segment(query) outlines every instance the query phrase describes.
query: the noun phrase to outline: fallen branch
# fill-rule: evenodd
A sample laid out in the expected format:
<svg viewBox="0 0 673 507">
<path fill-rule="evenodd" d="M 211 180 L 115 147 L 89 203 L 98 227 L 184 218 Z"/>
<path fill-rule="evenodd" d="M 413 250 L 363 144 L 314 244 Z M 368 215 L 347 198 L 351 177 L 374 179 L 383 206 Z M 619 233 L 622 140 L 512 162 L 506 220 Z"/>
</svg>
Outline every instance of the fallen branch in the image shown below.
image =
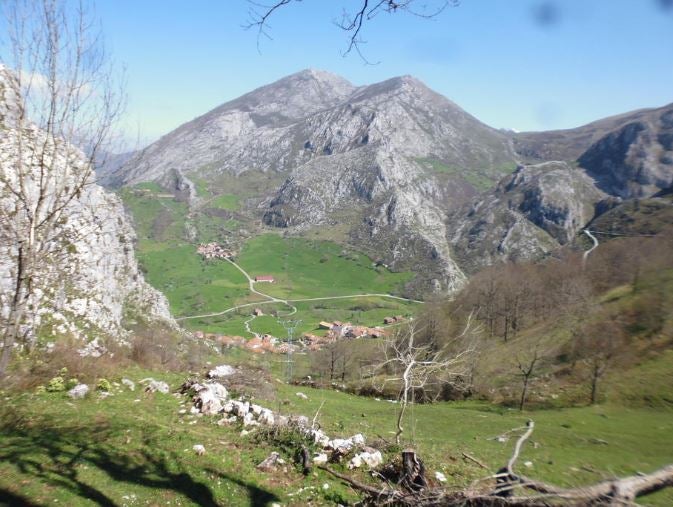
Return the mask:
<svg viewBox="0 0 673 507">
<path fill-rule="evenodd" d="M 482 468 L 488 470 L 488 467 L 483 463 L 473 456 L 465 452 L 462 452 L 462 456 L 466 459 L 476 464 Z"/>
<path fill-rule="evenodd" d="M 326 466 L 319 467 L 345 482 L 359 492 L 367 496 L 362 505 L 391 505 L 409 507 L 451 506 L 526 507 L 548 507 L 552 505 L 580 506 L 589 505 L 632 505 L 635 499 L 673 486 L 673 463 L 649 474 L 632 476 L 604 481 L 594 485 L 576 488 L 562 488 L 522 476 L 514 475 L 514 466 L 521 453 L 522 446 L 534 431 L 534 421 L 529 421 L 526 426 L 526 430 L 518 439 L 512 455 L 507 464 L 498 473 L 477 481 L 470 487 L 463 490 L 450 491 L 444 488 L 431 488 L 427 487 L 414 491 L 398 489 L 389 484 L 380 488 L 363 483 L 344 474 L 337 472 Z M 496 479 L 497 487 L 490 492 L 480 491 L 474 487 L 477 483 Z M 464 457 L 486 469 L 486 465 L 467 453 L 463 452 Z M 513 493 L 517 490 L 533 490 L 536 494 Z M 415 458 L 411 463 L 418 464 Z"/>
<path fill-rule="evenodd" d="M 311 429 L 316 429 L 316 425 L 318 416 L 321 410 L 325 403 L 325 401 L 323 400 L 317 410 L 313 418 L 311 426 Z"/>
<path fill-rule="evenodd" d="M 336 471 L 327 466 L 323 465 L 317 467 L 331 474 L 347 483 L 355 489 L 365 493 L 376 498 L 391 498 L 401 497 L 402 493 L 397 490 L 389 488 L 376 488 L 358 481 L 346 475 Z"/>
<path fill-rule="evenodd" d="M 520 453 L 523 443 L 529 438 L 532 433 L 534 429 L 534 422 L 531 420 L 529 420 L 526 425 L 527 429 L 526 431 L 517 441 L 514 452 L 507 465 L 507 472 L 512 476 L 514 475 L 513 470 L 514 465 Z"/>
</svg>

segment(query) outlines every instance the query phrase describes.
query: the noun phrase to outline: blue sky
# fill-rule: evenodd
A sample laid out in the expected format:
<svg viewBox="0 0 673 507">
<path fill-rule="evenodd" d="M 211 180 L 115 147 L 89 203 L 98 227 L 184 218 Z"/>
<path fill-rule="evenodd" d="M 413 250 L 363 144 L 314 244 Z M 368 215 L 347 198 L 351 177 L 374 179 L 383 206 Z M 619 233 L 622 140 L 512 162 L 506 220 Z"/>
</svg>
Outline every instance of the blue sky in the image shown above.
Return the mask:
<svg viewBox="0 0 673 507">
<path fill-rule="evenodd" d="M 261 39 L 258 53 L 256 32 L 243 30 L 251 5 L 245 0 L 99 0 L 97 6 L 107 43 L 115 59 L 127 67 L 129 104 L 124 122 L 130 139 L 139 132 L 143 141 L 152 140 L 220 104 L 291 73 L 310 67 L 335 72 L 357 85 L 377 82 L 397 75 L 412 74 L 492 127 L 528 130 L 571 128 L 608 115 L 673 102 L 673 1 L 660 0 L 464 0 L 430 21 L 405 14 L 381 15 L 365 26 L 363 49 L 369 60 L 381 63 L 367 66 L 357 55 L 341 56 L 347 45 L 347 35 L 334 24 L 344 7 L 353 9 L 360 0 L 306 0 L 283 7 L 270 22 L 273 40 Z"/>
</svg>

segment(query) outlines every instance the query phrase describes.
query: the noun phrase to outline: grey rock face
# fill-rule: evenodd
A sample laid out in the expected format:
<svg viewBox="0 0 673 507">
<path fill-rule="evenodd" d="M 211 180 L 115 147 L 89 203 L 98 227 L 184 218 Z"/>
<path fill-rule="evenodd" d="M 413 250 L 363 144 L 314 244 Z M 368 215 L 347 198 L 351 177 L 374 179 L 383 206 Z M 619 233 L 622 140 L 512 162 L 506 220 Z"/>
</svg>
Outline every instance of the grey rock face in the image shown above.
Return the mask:
<svg viewBox="0 0 673 507">
<path fill-rule="evenodd" d="M 673 184 L 673 107 L 658 115 L 653 115 L 641 121 L 629 123 L 603 137 L 589 148 L 577 161 L 595 179 L 598 186 L 609 194 L 624 198 L 647 197 L 667 188 Z"/>
<path fill-rule="evenodd" d="M 519 166 L 515 173 L 503 179 L 492 193 L 487 194 L 469 206 L 454 213 L 448 221 L 461 224 L 450 237 L 450 241 L 462 266 L 471 271 L 503 259 L 529 259 L 538 257 L 572 240 L 576 233 L 594 217 L 596 204 L 605 198 L 605 194 L 596 188 L 592 180 L 580 169 L 575 168 L 564 162 L 549 162 L 530 166 Z"/>
<path fill-rule="evenodd" d="M 419 255 L 434 284 L 453 291 L 464 280 L 446 241 L 445 208 L 463 203 L 477 191 L 464 177 L 464 172 L 480 171 L 497 181 L 512 163 L 514 153 L 508 136 L 479 122 L 451 102 L 408 75 L 359 88 L 332 74 L 309 70 L 288 77 L 236 99 L 179 128 L 141 152 L 108 180 L 118 184 L 132 184 L 142 181 L 163 181 L 177 173 L 187 180 L 195 176 L 215 181 L 219 174 L 239 175 L 250 170 L 284 175 L 284 183 L 265 189 L 256 212 L 266 225 L 300 230 L 317 226 L 346 225 L 351 237 L 372 246 L 395 269 L 419 263 L 409 255 Z"/>
<path fill-rule="evenodd" d="M 118 197 L 92 182 L 85 185 L 78 196 L 68 203 L 49 237 L 45 239 L 45 251 L 51 252 L 42 257 L 34 277 L 33 295 L 27 320 L 43 333 L 55 335 L 70 334 L 91 339 L 100 336 L 111 336 L 122 340 L 127 334 L 124 324 L 126 310 L 131 309 L 151 320 L 160 321 L 177 328 L 170 315 L 165 297 L 146 283 L 138 268 L 133 247 L 135 236 Z M 12 181 L 17 178 L 16 166 L 20 155 L 17 149 L 15 121 L 18 104 L 10 73 L 0 67 L 0 172 L 3 181 Z M 14 291 L 13 281 L 16 275 L 17 244 L 9 233 L 0 244 L 0 315 L 7 317 L 8 303 Z M 30 154 L 50 140 L 34 125 L 25 126 L 22 151 L 27 175 L 26 186 L 37 178 L 38 167 Z M 86 163 L 81 153 L 73 147 L 66 158 L 58 156 L 50 165 L 50 177 L 60 181 L 72 177 L 73 171 L 66 170 Z M 0 204 L 5 212 L 18 209 L 17 198 L 3 184 L 0 188 Z"/>
</svg>

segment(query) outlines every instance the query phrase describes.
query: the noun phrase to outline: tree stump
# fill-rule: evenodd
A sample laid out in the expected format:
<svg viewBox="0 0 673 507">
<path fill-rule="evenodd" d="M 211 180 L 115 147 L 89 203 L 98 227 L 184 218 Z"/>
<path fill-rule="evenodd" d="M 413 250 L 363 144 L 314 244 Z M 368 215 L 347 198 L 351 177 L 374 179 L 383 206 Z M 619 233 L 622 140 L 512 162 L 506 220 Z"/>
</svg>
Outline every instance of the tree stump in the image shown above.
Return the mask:
<svg viewBox="0 0 673 507">
<path fill-rule="evenodd" d="M 407 449 L 402 452 L 402 474 L 400 480 L 400 485 L 409 491 L 418 491 L 427 487 L 428 483 L 425 477 L 425 467 L 423 462 L 413 449 Z"/>
</svg>

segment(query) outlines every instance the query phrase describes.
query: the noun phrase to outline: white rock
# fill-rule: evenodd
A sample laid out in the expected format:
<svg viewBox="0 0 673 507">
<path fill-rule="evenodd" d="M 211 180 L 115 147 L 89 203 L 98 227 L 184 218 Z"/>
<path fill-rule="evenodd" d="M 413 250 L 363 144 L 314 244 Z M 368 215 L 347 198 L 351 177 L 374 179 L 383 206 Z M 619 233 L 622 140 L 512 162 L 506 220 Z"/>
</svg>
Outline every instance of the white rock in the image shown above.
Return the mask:
<svg viewBox="0 0 673 507">
<path fill-rule="evenodd" d="M 129 379 L 125 378 L 124 377 L 121 381 L 121 383 L 127 387 L 128 387 L 129 390 L 134 391 L 135 391 L 135 383 Z"/>
<path fill-rule="evenodd" d="M 328 459 L 328 455 L 325 453 L 320 453 L 313 457 L 313 463 L 317 465 L 323 465 L 327 463 Z"/>
<path fill-rule="evenodd" d="M 524 466 L 528 468 L 532 468 L 533 466 L 533 462 L 531 461 L 525 461 L 523 464 Z"/>
<path fill-rule="evenodd" d="M 245 427 L 252 426 L 258 426 L 261 424 L 254 419 L 254 415 L 250 412 L 243 417 L 243 424 Z"/>
<path fill-rule="evenodd" d="M 82 357 L 92 357 L 96 358 L 100 357 L 107 352 L 107 348 L 101 343 L 98 337 L 86 344 L 86 346 L 78 350 L 78 354 Z"/>
<path fill-rule="evenodd" d="M 271 426 L 275 424 L 275 419 L 274 415 L 272 411 L 268 409 L 263 409 L 261 413 L 260 413 L 258 417 L 258 421 L 262 424 Z"/>
<path fill-rule="evenodd" d="M 204 455 L 206 451 L 204 446 L 200 444 L 197 444 L 192 447 L 193 451 L 198 455 Z"/>
<path fill-rule="evenodd" d="M 360 453 L 355 456 L 349 463 L 348 467 L 351 469 L 360 467 L 364 464 L 370 468 L 374 468 L 380 465 L 383 461 L 382 455 L 380 451 L 375 450 L 371 452 L 365 451 Z"/>
<path fill-rule="evenodd" d="M 68 391 L 68 396 L 73 399 L 80 399 L 85 397 L 88 393 L 90 389 L 89 389 L 88 385 L 84 384 L 78 384 Z"/>
<path fill-rule="evenodd" d="M 296 395 L 298 397 L 301 399 L 308 400 L 308 396 L 301 392 L 297 392 Z"/>
<path fill-rule="evenodd" d="M 301 428 L 307 428 L 309 425 L 309 421 L 308 417 L 301 415 L 299 416 L 292 416 L 289 420 Z"/>
<path fill-rule="evenodd" d="M 194 395 L 193 399 L 195 406 L 202 414 L 213 415 L 223 411 L 223 403 L 228 395 L 226 388 L 218 383 L 210 383 L 203 385 L 198 385 L 197 394 Z"/>
<path fill-rule="evenodd" d="M 220 365 L 213 369 L 208 372 L 207 376 L 210 378 L 221 378 L 227 376 L 233 375 L 236 371 L 232 366 L 226 365 Z"/>
<path fill-rule="evenodd" d="M 145 390 L 147 392 L 159 392 L 163 394 L 168 394 L 170 389 L 169 385 L 165 382 L 156 380 L 152 378 L 142 379 L 141 383 L 147 383 Z"/>
<path fill-rule="evenodd" d="M 436 471 L 434 474 L 435 477 L 438 481 L 443 483 L 447 481 L 447 479 L 445 475 L 441 472 L 440 471 Z"/>
</svg>

